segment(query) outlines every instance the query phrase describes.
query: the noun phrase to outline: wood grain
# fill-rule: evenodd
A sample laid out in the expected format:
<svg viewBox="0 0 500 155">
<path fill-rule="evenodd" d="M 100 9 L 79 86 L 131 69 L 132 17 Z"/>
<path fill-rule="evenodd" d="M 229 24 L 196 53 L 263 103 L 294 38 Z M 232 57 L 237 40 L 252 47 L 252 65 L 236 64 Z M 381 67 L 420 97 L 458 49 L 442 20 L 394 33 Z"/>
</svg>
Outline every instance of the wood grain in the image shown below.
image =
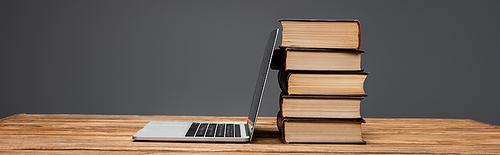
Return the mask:
<svg viewBox="0 0 500 155">
<path fill-rule="evenodd" d="M 256 153 L 335 153 L 358 154 L 500 154 L 500 127 L 468 119 L 426 119 L 404 118 L 365 118 L 367 123 L 362 125 L 363 139 L 368 143 L 364 145 L 328 144 L 283 144 L 276 126 L 274 117 L 258 117 L 254 140 L 250 143 L 200 143 L 178 142 L 134 142 L 131 137 L 146 124 L 150 121 L 218 121 L 236 122 L 245 121 L 246 117 L 155 116 L 121 115 L 90 115 L 68 114 L 18 114 L 0 120 L 0 154 L 37 154 L 41 153 L 50 154 L 135 154 L 152 153 L 175 154 L 210 153 L 218 154 L 229 153 L 251 154 Z"/>
</svg>

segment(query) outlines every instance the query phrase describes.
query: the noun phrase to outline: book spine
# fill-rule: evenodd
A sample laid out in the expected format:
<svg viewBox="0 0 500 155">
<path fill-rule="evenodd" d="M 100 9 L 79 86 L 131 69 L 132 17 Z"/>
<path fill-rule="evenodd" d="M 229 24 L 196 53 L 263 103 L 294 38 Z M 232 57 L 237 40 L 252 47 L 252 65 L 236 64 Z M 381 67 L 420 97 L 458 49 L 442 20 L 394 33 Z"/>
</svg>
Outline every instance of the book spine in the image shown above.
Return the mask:
<svg viewBox="0 0 500 155">
<path fill-rule="evenodd" d="M 288 144 L 288 143 L 285 138 L 284 127 L 284 121 L 285 121 L 283 117 L 282 118 L 282 114 L 280 110 L 277 114 L 277 118 L 276 123 L 278 128 L 281 135 L 281 136 L 283 143 Z"/>
<path fill-rule="evenodd" d="M 281 69 L 278 73 L 278 82 L 281 89 L 283 93 L 288 94 L 288 77 L 290 76 L 290 72 L 285 71 L 281 71 Z"/>
<path fill-rule="evenodd" d="M 279 112 L 281 115 L 282 117 L 283 115 L 283 100 L 285 97 L 286 96 L 287 96 L 285 92 L 282 91 L 280 94 L 279 101 L 279 110 L 280 108 Z"/>
<path fill-rule="evenodd" d="M 273 55 L 271 62 L 271 69 L 278 70 L 284 70 L 285 68 L 286 56 L 284 49 L 280 49 L 282 48 L 278 49 L 275 49 Z"/>
</svg>

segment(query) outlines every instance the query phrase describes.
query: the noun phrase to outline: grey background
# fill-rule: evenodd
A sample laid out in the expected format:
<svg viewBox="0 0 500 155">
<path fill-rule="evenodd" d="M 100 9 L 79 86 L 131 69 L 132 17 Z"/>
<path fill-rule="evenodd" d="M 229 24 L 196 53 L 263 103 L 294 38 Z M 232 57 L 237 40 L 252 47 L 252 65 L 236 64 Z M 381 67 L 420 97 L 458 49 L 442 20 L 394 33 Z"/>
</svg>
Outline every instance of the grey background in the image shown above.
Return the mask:
<svg viewBox="0 0 500 155">
<path fill-rule="evenodd" d="M 500 53 L 496 45 L 500 42 L 500 1 L 264 1 L 48 1 L 17 1 L 1 0 L 0 8 L 0 118 L 19 113 L 133 114 L 160 115 L 196 115 L 245 116 L 248 111 L 267 35 L 272 29 L 280 27 L 277 18 L 353 18 L 361 20 L 361 49 L 367 51 L 362 56 L 362 67 L 371 73 L 365 83 L 365 89 L 369 96 L 362 101 L 361 112 L 364 117 L 466 118 L 500 125 L 498 110 L 499 78 Z M 276 79 L 276 71 L 272 71 L 261 109 L 261 116 L 274 116 L 278 110 L 278 95 L 280 91 Z"/>
</svg>

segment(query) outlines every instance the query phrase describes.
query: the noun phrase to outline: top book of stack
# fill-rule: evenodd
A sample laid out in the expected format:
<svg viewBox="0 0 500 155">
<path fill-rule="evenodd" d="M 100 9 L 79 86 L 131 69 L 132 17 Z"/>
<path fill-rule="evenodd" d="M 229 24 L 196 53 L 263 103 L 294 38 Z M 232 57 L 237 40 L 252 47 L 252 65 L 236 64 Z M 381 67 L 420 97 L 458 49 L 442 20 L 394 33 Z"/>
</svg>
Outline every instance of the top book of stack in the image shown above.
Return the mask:
<svg viewBox="0 0 500 155">
<path fill-rule="evenodd" d="M 281 47 L 315 48 L 342 49 L 351 49 L 355 50 L 359 49 L 360 45 L 360 26 L 358 20 L 337 20 L 315 19 L 280 19 L 279 22 L 283 25 L 282 42 Z"/>
</svg>

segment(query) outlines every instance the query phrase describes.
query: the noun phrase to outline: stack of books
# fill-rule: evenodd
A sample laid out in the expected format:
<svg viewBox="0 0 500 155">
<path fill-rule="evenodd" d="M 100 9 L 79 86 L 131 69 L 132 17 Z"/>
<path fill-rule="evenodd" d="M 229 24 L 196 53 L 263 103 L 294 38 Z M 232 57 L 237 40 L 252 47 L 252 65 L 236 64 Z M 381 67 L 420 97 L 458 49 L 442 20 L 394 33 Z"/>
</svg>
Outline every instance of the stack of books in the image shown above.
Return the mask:
<svg viewBox="0 0 500 155">
<path fill-rule="evenodd" d="M 361 123 L 365 122 L 360 113 L 360 102 L 366 95 L 364 91 L 364 82 L 368 74 L 361 67 L 361 55 L 364 51 L 359 50 L 360 42 L 360 31 L 359 20 L 329 20 L 307 19 L 280 19 L 283 28 L 281 48 L 275 50 L 271 65 L 272 69 L 279 69 L 278 78 L 279 84 L 282 91 L 280 98 L 280 110 L 277 117 L 277 123 L 284 143 L 337 143 L 364 144 L 361 133 Z"/>
</svg>

